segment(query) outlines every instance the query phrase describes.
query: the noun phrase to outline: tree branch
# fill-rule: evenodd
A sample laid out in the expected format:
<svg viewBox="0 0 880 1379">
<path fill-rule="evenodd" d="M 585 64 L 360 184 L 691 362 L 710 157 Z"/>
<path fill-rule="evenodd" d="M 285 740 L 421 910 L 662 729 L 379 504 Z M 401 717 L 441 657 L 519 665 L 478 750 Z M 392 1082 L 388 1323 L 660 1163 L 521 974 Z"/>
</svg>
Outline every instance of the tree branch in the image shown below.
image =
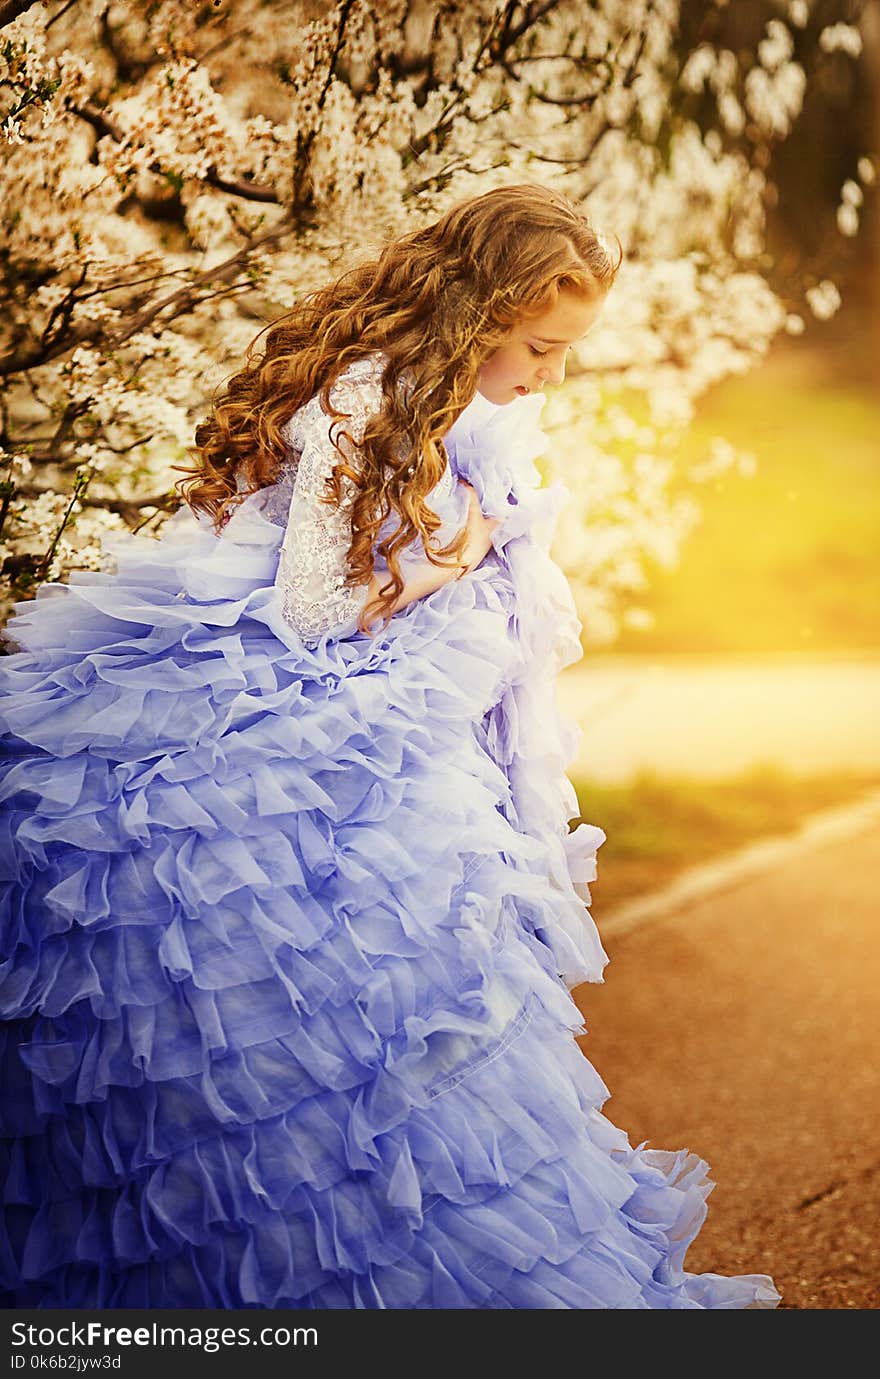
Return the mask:
<svg viewBox="0 0 880 1379">
<path fill-rule="evenodd" d="M 218 173 L 215 167 L 211 167 L 208 171 L 203 180 L 216 189 L 249 201 L 270 204 L 280 204 L 278 197 L 272 188 L 256 183 L 252 183 L 245 180 L 225 178 Z"/>
<path fill-rule="evenodd" d="M 318 108 L 323 109 L 336 66 L 344 41 L 345 30 L 352 6 L 352 0 L 345 0 L 345 4 L 341 4 L 339 21 L 334 50 L 327 68 L 323 87 L 318 98 Z"/>
<path fill-rule="evenodd" d="M 243 179 L 223 177 L 213 165 L 201 179 L 216 189 L 243 199 L 266 204 L 281 204 L 273 188 Z M 90 101 L 80 106 L 71 107 L 73 112 L 92 126 L 100 137 L 110 137 L 115 143 L 122 144 L 126 137 L 124 132 L 102 109 Z M 163 171 L 160 163 L 154 161 L 149 167 L 149 171 L 161 175 Z"/>
<path fill-rule="evenodd" d="M 621 129 L 622 126 L 609 123 L 605 123 L 597 132 L 584 152 L 577 155 L 567 156 L 555 156 L 535 150 L 519 142 L 512 141 L 510 146 L 520 151 L 532 152 L 536 160 L 541 162 L 571 168 L 582 166 L 589 161 L 602 139 L 612 131 Z"/>
<path fill-rule="evenodd" d="M 71 318 L 77 299 L 77 291 L 85 283 L 88 271 L 88 265 L 84 265 L 81 269 L 76 281 L 71 285 L 64 297 L 52 310 L 41 336 L 41 342 L 44 347 L 48 347 L 69 329 Z"/>
<path fill-rule="evenodd" d="M 190 310 L 201 302 L 218 294 L 214 290 L 200 294 L 198 289 L 204 286 L 214 287 L 217 282 L 231 284 L 236 276 L 247 264 L 249 257 L 262 245 L 284 237 L 301 228 L 301 222 L 286 218 L 282 223 L 256 237 L 216 268 L 199 275 L 193 282 L 145 308 L 121 330 L 116 332 L 110 339 L 111 348 L 124 343 L 132 336 L 151 324 L 155 317 L 171 307 L 175 308 L 172 314 L 176 317 Z"/>
<path fill-rule="evenodd" d="M 33 3 L 33 0 L 0 0 L 0 28 L 10 23 L 20 15 L 29 9 Z"/>
<path fill-rule="evenodd" d="M 490 50 L 494 61 L 500 60 L 525 32 L 534 26 L 560 4 L 563 0 L 535 0 L 524 7 L 523 17 L 517 24 L 512 23 L 512 17 L 519 5 L 512 0 L 506 7 L 501 30 L 496 44 Z"/>
<path fill-rule="evenodd" d="M 46 22 L 46 30 L 50 29 L 53 25 L 77 3 L 77 0 L 69 0 Z"/>
<path fill-rule="evenodd" d="M 527 5 L 521 20 L 513 24 L 513 15 L 519 6 L 514 0 L 510 0 L 503 13 L 492 18 L 470 68 L 475 74 L 479 72 L 484 55 L 488 54 L 489 60 L 487 67 L 500 66 L 515 80 L 519 80 L 517 75 L 506 67 L 508 50 L 530 29 L 560 4 L 562 0 L 543 0 Z M 438 151 L 443 148 L 444 136 L 450 127 L 452 118 L 465 99 L 466 92 L 455 82 L 453 97 L 436 120 L 434 125 L 417 139 L 410 141 L 409 148 L 412 152 L 412 161 L 420 156 L 430 145 L 434 138 L 438 143 Z"/>
<path fill-rule="evenodd" d="M 294 158 L 293 183 L 293 206 L 296 211 L 303 209 L 308 202 L 308 174 L 310 166 L 311 154 L 317 132 L 313 127 L 307 134 L 298 133 Z M 352 5 L 352 0 L 346 0 L 340 11 L 334 49 L 327 67 L 322 88 L 317 101 L 318 110 L 322 110 L 332 81 L 337 61 L 343 45 L 345 28 Z"/>
<path fill-rule="evenodd" d="M 139 331 L 144 329 L 159 315 L 171 309 L 174 317 L 184 314 L 214 294 L 215 283 L 228 283 L 246 267 L 249 257 L 262 245 L 302 229 L 306 217 L 295 218 L 287 217 L 278 225 L 258 236 L 220 265 L 195 277 L 190 283 L 163 298 L 144 307 L 120 329 L 106 336 L 104 322 L 83 323 L 69 331 L 64 338 L 56 338 L 47 346 L 38 341 L 0 361 L 0 378 L 24 372 L 29 369 L 42 366 L 80 344 L 95 342 L 105 338 L 110 348 L 118 347 Z M 199 289 L 208 287 L 213 290 L 204 292 Z"/>
<path fill-rule="evenodd" d="M 147 506 L 163 511 L 171 511 L 181 505 L 177 495 L 167 491 L 134 499 L 101 498 L 92 496 L 86 491 L 77 498 L 83 507 L 90 507 L 114 512 L 125 518 L 136 518 Z M 27 498 L 36 498 L 47 492 L 57 492 L 53 488 L 30 484 L 17 486 L 16 493 Z"/>
</svg>

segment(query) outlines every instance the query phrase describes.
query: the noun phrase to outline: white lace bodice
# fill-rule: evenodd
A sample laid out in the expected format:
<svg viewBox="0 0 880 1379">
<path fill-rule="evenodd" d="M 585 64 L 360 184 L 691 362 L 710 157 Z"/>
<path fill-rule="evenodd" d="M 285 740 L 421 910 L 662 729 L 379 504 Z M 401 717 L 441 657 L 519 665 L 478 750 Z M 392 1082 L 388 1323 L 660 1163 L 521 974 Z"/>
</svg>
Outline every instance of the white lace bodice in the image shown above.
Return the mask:
<svg viewBox="0 0 880 1379">
<path fill-rule="evenodd" d="M 325 480 L 341 457 L 330 436 L 334 419 L 325 413 L 317 395 L 293 415 L 286 431 L 293 451 L 299 455 L 276 579 L 285 619 L 305 641 L 317 641 L 323 632 L 357 617 L 366 598 L 366 586 L 345 588 L 345 556 L 351 541 L 351 505 L 357 489 L 349 477 L 341 477 L 342 499 L 337 508 L 319 501 L 326 491 Z M 342 437 L 340 447 L 356 468 L 358 461 L 357 448 L 370 415 L 381 406 L 382 394 L 378 371 L 369 359 L 352 364 L 330 391 L 332 405 L 352 416 L 341 423 L 354 439 L 355 449 Z"/>
<path fill-rule="evenodd" d="M 349 419 L 328 416 L 317 394 L 295 413 L 286 426 L 292 453 L 291 468 L 272 488 L 263 491 L 263 514 L 286 525 L 276 579 L 284 618 L 306 644 L 316 644 L 326 632 L 338 636 L 355 632 L 358 616 L 367 599 L 367 586 L 346 587 L 347 555 L 351 540 L 351 508 L 358 489 L 349 476 L 341 476 L 342 501 L 336 506 L 319 501 L 327 491 L 325 481 L 341 457 L 330 436 L 334 425 L 350 434 L 355 444 L 340 436 L 339 445 L 355 470 L 359 464 L 359 448 L 368 419 L 383 406 L 382 375 L 384 356 L 377 354 L 353 362 L 330 389 L 330 401 L 335 408 L 349 415 Z M 467 497 L 448 468 L 427 500 L 443 524 L 433 537 L 434 547 L 448 543 L 467 519 Z M 402 574 L 410 563 L 426 559 L 420 539 L 398 554 Z M 393 534 L 399 522 L 394 511 L 381 527 L 376 541 Z M 379 574 L 388 570 L 387 562 L 376 554 L 374 567 Z M 290 497 L 285 518 L 281 510 Z"/>
</svg>

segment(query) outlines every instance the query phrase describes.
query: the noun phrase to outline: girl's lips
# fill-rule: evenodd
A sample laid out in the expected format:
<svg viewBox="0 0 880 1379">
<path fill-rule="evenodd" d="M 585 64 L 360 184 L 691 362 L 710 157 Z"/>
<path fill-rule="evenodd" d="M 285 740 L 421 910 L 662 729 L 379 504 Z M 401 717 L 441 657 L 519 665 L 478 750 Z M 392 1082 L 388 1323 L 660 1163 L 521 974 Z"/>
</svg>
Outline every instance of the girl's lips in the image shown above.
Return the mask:
<svg viewBox="0 0 880 1379">
<path fill-rule="evenodd" d="M 515 389 L 516 392 L 522 396 L 529 395 L 530 389 L 524 386 L 517 386 Z"/>
</svg>

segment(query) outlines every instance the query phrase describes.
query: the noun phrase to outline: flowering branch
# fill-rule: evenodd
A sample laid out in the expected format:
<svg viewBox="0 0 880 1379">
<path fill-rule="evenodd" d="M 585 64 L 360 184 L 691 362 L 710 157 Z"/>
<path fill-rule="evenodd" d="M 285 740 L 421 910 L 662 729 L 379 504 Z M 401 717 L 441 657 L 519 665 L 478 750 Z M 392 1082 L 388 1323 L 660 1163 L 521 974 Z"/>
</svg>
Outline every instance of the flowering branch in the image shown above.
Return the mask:
<svg viewBox="0 0 880 1379">
<path fill-rule="evenodd" d="M 64 316 L 65 328 L 57 331 L 50 340 L 39 339 L 35 344 L 0 361 L 0 377 L 8 377 L 48 363 L 79 345 L 105 338 L 109 348 L 116 349 L 136 334 L 141 333 L 161 315 L 173 319 L 192 312 L 196 307 L 218 295 L 215 284 L 225 284 L 227 293 L 251 287 L 250 281 L 235 282 L 257 250 L 296 232 L 301 227 L 289 219 L 252 239 L 250 243 L 213 269 L 196 275 L 188 285 L 137 309 L 123 325 L 108 335 L 104 323 L 100 321 L 70 327 L 71 311 Z"/>
<path fill-rule="evenodd" d="M 209 186 L 249 201 L 279 205 L 279 198 L 276 192 L 270 187 L 246 180 L 221 176 L 216 167 L 210 166 L 204 174 L 204 180 Z M 125 134 L 94 102 L 87 102 L 79 107 L 71 107 L 73 112 L 93 127 L 100 137 L 107 137 L 119 145 L 125 142 Z M 149 171 L 160 173 L 164 170 L 157 159 L 149 164 Z"/>
</svg>

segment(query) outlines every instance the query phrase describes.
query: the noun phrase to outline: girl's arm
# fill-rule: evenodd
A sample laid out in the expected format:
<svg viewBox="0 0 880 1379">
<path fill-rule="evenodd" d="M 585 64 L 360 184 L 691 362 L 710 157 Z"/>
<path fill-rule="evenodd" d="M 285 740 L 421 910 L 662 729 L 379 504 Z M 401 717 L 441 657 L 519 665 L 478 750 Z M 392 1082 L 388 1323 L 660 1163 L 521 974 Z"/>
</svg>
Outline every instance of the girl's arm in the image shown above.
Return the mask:
<svg viewBox="0 0 880 1379">
<path fill-rule="evenodd" d="M 483 516 L 475 490 L 463 480 L 458 480 L 468 491 L 468 517 L 466 525 L 468 535 L 460 558 L 464 565 L 439 567 L 426 560 L 410 564 L 404 586 L 391 608 L 392 614 L 426 596 L 477 567 L 491 548 L 492 536 L 501 520 Z M 388 573 L 373 574 L 367 588 L 366 603 L 378 596 L 383 585 L 388 583 Z"/>
</svg>

